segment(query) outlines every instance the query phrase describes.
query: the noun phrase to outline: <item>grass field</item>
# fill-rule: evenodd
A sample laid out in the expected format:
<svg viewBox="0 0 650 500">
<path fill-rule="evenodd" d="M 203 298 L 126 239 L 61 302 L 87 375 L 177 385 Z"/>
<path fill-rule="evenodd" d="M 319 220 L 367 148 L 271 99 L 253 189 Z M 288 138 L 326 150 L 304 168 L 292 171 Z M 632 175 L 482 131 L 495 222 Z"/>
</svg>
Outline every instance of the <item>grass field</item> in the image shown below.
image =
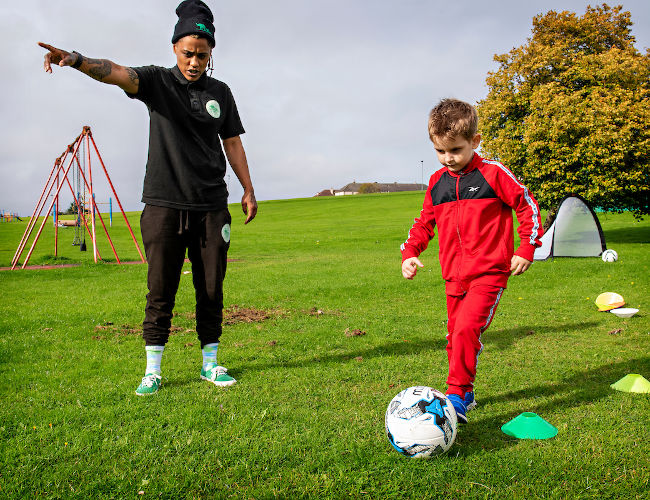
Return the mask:
<svg viewBox="0 0 650 500">
<path fill-rule="evenodd" d="M 201 356 L 193 321 L 194 297 L 190 275 L 182 275 L 172 336 L 163 356 L 163 389 L 153 398 L 138 398 L 133 393 L 144 371 L 144 350 L 140 332 L 146 289 L 146 265 L 91 264 L 92 254 L 72 246 L 72 229 L 61 230 L 59 255 L 55 260 L 50 222 L 29 263 L 80 262 L 80 267 L 0 272 L 0 457 L 0 497 L 157 498 L 650 498 L 649 441 L 650 395 L 615 392 L 609 386 L 630 372 L 650 377 L 650 329 L 649 310 L 650 221 L 637 222 L 629 215 L 600 214 L 608 246 L 619 252 L 619 261 L 608 265 L 596 258 L 536 262 L 525 275 L 511 279 L 491 328 L 484 335 L 476 386 L 477 406 L 448 454 L 431 460 L 409 460 L 393 451 L 384 433 L 383 418 L 387 404 L 399 390 L 417 384 L 444 389 L 446 375 L 444 287 L 440 275 L 435 241 L 421 257 L 426 266 L 412 283 L 401 278 L 399 247 L 421 205 L 422 193 L 261 202 L 258 218 L 245 227 L 238 206 L 232 206 L 233 230 L 225 297 L 227 311 L 235 306 L 265 312 L 266 320 L 226 324 L 218 358 L 239 381 L 232 389 L 218 389 L 199 379 Z M 555 438 L 543 441 L 517 440 L 503 434 L 499 427 L 524 411 L 534 411 L 560 430 Z M 640 313 L 627 321 L 597 310 L 593 300 L 602 291 L 617 291 Z M 25 224 L 0 224 L 0 266 L 9 266 Z M 138 260 L 138 255 L 117 216 L 112 231 L 121 260 Z M 129 214 L 137 235 L 139 214 Z M 346 336 L 346 329 L 363 331 L 366 335 Z M 115 260 L 104 242 L 100 253 Z"/>
</svg>

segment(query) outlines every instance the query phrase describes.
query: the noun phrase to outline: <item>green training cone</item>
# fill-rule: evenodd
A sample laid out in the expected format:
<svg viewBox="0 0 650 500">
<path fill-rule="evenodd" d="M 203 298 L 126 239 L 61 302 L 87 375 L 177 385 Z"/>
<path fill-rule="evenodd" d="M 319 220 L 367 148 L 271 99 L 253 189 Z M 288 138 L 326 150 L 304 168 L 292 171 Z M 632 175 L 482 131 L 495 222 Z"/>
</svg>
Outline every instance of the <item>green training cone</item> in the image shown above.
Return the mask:
<svg viewBox="0 0 650 500">
<path fill-rule="evenodd" d="M 535 413 L 529 412 L 524 412 L 507 423 L 500 428 L 507 435 L 520 439 L 548 439 L 557 435 L 558 429 L 553 426 Z"/>
<path fill-rule="evenodd" d="M 641 375 L 639 374 L 629 374 L 610 386 L 613 389 L 624 392 L 645 393 L 650 393 L 650 382 Z"/>
</svg>

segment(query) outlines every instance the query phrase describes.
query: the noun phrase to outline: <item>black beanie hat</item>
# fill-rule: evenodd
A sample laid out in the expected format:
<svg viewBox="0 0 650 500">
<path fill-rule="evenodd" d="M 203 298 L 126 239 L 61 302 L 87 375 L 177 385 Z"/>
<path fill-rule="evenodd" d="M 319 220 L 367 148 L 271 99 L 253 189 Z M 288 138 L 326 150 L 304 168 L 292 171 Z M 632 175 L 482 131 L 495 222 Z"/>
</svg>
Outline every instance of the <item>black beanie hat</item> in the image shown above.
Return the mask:
<svg viewBox="0 0 650 500">
<path fill-rule="evenodd" d="M 215 44 L 214 33 L 213 16 L 212 12 L 206 4 L 200 0 L 185 0 L 180 3 L 176 9 L 176 13 L 179 19 L 176 25 L 172 39 L 172 43 L 176 43 L 179 39 L 188 35 L 197 34 L 209 40 L 213 47 Z"/>
</svg>

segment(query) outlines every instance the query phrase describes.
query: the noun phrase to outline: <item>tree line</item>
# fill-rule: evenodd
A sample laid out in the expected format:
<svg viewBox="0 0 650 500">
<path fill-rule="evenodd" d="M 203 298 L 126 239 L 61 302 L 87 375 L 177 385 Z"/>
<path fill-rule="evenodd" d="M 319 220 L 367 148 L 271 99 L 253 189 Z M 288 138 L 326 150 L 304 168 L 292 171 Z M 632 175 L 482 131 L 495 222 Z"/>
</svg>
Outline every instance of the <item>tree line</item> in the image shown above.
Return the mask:
<svg viewBox="0 0 650 500">
<path fill-rule="evenodd" d="M 500 67 L 487 75 L 488 94 L 478 105 L 483 152 L 486 156 L 503 162 L 530 188 L 543 208 L 552 209 L 567 194 L 580 194 L 594 207 L 616 212 L 629 210 L 638 218 L 650 213 L 650 126 L 650 50 L 640 53 L 631 32 L 631 15 L 619 6 L 602 5 L 588 8 L 583 16 L 567 11 L 542 13 L 533 19 L 532 35 L 525 44 L 493 58 Z"/>
</svg>

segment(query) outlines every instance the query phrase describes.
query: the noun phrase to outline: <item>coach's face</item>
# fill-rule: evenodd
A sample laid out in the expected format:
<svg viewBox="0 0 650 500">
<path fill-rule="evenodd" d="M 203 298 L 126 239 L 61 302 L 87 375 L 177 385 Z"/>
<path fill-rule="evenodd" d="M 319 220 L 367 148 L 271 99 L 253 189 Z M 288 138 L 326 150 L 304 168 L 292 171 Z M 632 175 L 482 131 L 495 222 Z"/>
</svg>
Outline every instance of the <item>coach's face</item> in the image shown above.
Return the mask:
<svg viewBox="0 0 650 500">
<path fill-rule="evenodd" d="M 209 42 L 206 38 L 198 38 L 188 35 L 178 40 L 173 46 L 173 50 L 177 58 L 177 66 L 185 78 L 189 81 L 197 81 L 205 71 L 210 58 L 212 48 Z"/>
</svg>

